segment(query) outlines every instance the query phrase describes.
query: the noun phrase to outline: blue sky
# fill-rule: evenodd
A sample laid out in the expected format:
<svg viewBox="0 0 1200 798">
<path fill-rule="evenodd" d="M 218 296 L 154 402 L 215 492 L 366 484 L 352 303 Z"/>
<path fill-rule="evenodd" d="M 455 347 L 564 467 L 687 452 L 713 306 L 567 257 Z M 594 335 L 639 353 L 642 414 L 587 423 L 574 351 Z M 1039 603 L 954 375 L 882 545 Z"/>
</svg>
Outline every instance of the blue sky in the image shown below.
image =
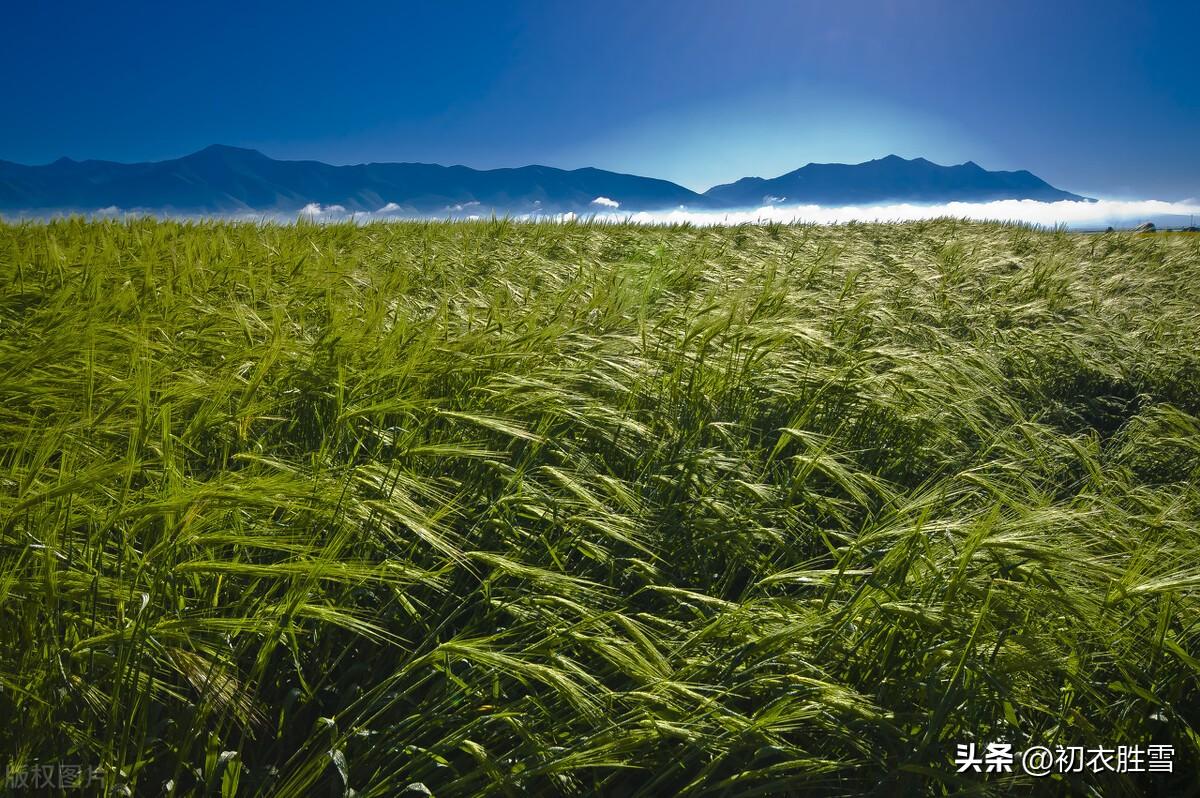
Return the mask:
<svg viewBox="0 0 1200 798">
<path fill-rule="evenodd" d="M 257 148 L 274 157 L 318 159 L 333 163 L 409 160 L 491 167 L 540 163 L 571 168 L 589 165 L 662 177 L 699 189 L 747 175 L 775 176 L 811 161 L 859 161 L 892 153 L 950 164 L 972 159 L 990 169 L 1029 169 L 1059 187 L 1095 196 L 1170 199 L 1200 198 L 1200 66 L 1196 59 L 1200 3 L 893 2 L 733 2 L 473 3 L 243 3 L 9 3 L 0 62 L 0 159 L 39 164 L 63 156 L 131 161 L 176 157 L 216 142 Z"/>
</svg>

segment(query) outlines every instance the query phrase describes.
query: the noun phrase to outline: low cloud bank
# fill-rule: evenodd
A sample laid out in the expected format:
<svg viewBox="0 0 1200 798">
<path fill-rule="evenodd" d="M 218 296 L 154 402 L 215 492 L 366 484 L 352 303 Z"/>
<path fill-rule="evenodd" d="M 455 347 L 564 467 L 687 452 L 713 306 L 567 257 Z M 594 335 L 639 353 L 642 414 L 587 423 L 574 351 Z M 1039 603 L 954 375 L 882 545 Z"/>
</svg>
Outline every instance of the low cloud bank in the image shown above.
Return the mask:
<svg viewBox="0 0 1200 798">
<path fill-rule="evenodd" d="M 1128 226 L 1147 220 L 1160 224 L 1187 225 L 1191 215 L 1200 215 L 1200 203 L 1188 202 L 1098 200 L 1093 202 L 1066 201 L 1046 202 L 1031 200 L 1003 200 L 983 203 L 955 202 L 933 205 L 899 204 L 829 207 L 814 205 L 770 205 L 751 210 L 733 211 L 705 211 L 682 208 L 668 211 L 625 214 L 599 214 L 607 220 L 652 224 L 692 223 L 698 225 L 728 225 L 762 222 L 837 224 L 855 221 L 866 222 L 900 222 L 944 217 L 1029 223 L 1046 226 L 1064 225 L 1078 229 Z"/>
<path fill-rule="evenodd" d="M 74 215 L 103 219 L 150 215 L 178 219 L 214 218 L 279 223 L 302 221 L 367 223 L 373 221 L 452 218 L 472 220 L 494 216 L 526 221 L 568 222 L 577 219 L 588 219 L 604 223 L 730 225 L 749 223 L 800 223 L 833 224 L 852 222 L 901 222 L 944 217 L 1034 224 L 1049 227 L 1062 225 L 1075 230 L 1094 230 L 1112 226 L 1122 230 L 1148 220 L 1160 227 L 1184 227 L 1200 220 L 1200 201 L 1170 202 L 1154 200 L 1126 201 L 1115 200 L 1046 202 L 1031 200 L 1005 200 L 981 203 L 959 202 L 929 205 L 903 203 L 853 206 L 830 206 L 773 204 L 754 209 L 721 211 L 681 208 L 650 212 L 619 211 L 620 201 L 599 196 L 592 203 L 593 213 L 548 212 L 538 209 L 539 202 L 527 213 L 488 208 L 475 201 L 445 207 L 441 213 L 421 213 L 390 201 L 374 212 L 350 211 L 340 205 L 309 204 L 298 212 L 249 212 L 226 214 L 181 214 L 111 207 L 78 214 L 61 212 L 0 217 L 11 219 L 46 219 Z"/>
<path fill-rule="evenodd" d="M 855 206 L 831 206 L 772 204 L 755 209 L 728 211 L 699 210 L 682 207 L 673 210 L 629 212 L 618 211 L 619 201 L 599 196 L 591 203 L 597 210 L 592 214 L 530 212 L 512 215 L 521 220 L 569 221 L 582 218 L 611 223 L 664 224 L 688 223 L 703 226 L 774 222 L 830 224 L 853 222 L 900 222 L 945 217 L 968 219 L 1027 223 L 1051 227 L 1061 225 L 1074 229 L 1102 229 L 1107 226 L 1131 227 L 1144 221 L 1151 221 L 1160 226 L 1182 226 L 1190 224 L 1192 215 L 1200 217 L 1200 202 L 1170 202 L 1154 200 L 1127 201 L 1115 200 L 1046 202 L 1033 200 L 1004 200 L 980 203 L 954 202 L 932 205 L 902 203 Z M 351 217 L 358 221 L 412 218 L 420 216 L 390 203 L 373 213 L 348 213 L 339 206 L 309 206 L 302 213 L 306 218 L 345 220 Z M 477 210 L 484 215 L 492 215 L 477 202 L 446 209 L 450 211 Z"/>
</svg>

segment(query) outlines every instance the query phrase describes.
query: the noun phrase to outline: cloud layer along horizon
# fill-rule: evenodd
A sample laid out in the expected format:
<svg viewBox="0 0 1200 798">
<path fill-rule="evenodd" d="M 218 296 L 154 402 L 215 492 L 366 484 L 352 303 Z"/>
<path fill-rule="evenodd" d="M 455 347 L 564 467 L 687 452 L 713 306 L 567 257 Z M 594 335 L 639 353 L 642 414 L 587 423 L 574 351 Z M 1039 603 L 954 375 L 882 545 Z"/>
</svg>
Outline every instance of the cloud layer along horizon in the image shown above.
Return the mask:
<svg viewBox="0 0 1200 798">
<path fill-rule="evenodd" d="M 1157 224 L 1177 226 L 1189 224 L 1191 215 L 1200 216 L 1200 202 L 1170 202 L 1155 200 L 1101 200 L 1090 202 L 1069 201 L 1003 200 L 979 203 L 957 202 L 929 205 L 902 203 L 856 206 L 774 205 L 736 211 L 679 209 L 658 211 L 622 212 L 616 210 L 617 202 L 607 198 L 599 198 L 592 204 L 609 209 L 586 217 L 601 221 L 646 224 L 669 224 L 688 223 L 704 226 L 770 222 L 832 224 L 852 222 L 901 222 L 945 217 L 1035 224 L 1049 227 L 1061 225 L 1076 229 L 1131 226 L 1149 220 Z M 410 215 L 390 203 L 378 212 L 353 214 L 355 218 L 363 220 L 404 218 Z M 349 215 L 338 206 L 324 207 L 309 205 L 303 212 L 307 218 L 344 218 Z M 572 213 L 518 213 L 515 218 L 565 221 L 581 218 Z"/>
<path fill-rule="evenodd" d="M 1003 200 L 983 203 L 955 202 L 932 205 L 921 205 L 904 203 L 860 206 L 776 205 L 741 211 L 707 211 L 680 209 L 668 211 L 625 214 L 601 214 L 606 218 L 653 224 L 690 223 L 700 225 L 729 225 L 745 223 L 768 222 L 832 224 L 852 222 L 900 222 L 944 217 L 1026 223 L 1048 226 L 1065 225 L 1071 228 L 1087 229 L 1096 227 L 1129 225 L 1148 220 L 1173 220 L 1176 225 L 1189 223 L 1187 216 L 1200 215 L 1200 203 L 1186 202 L 1101 200 L 1093 202 L 1062 201 L 1046 202 L 1031 200 Z"/>
<path fill-rule="evenodd" d="M 901 222 L 944 217 L 1032 224 L 1049 227 L 1063 225 L 1072 229 L 1101 229 L 1109 225 L 1128 228 L 1148 220 L 1160 226 L 1179 227 L 1193 223 L 1192 217 L 1200 217 L 1200 202 L 1098 200 L 1091 202 L 1065 201 L 1005 200 L 980 203 L 958 202 L 928 205 L 902 203 L 854 206 L 776 205 L 734 211 L 679 209 L 648 212 L 624 212 L 617 210 L 619 200 L 598 197 L 606 202 L 592 202 L 597 211 L 586 214 L 533 212 L 506 214 L 517 220 L 568 221 L 579 218 L 616 223 L 657 224 L 732 225 L 748 223 L 800 223 L 833 224 L 853 222 Z M 106 208 L 81 215 L 97 218 L 152 215 L 174 218 L 220 218 L 248 221 L 292 222 L 297 220 L 366 222 L 417 218 L 428 219 L 474 219 L 490 217 L 493 211 L 474 202 L 448 207 L 442 213 L 420 214 L 390 202 L 374 212 L 352 212 L 340 205 L 309 204 L 297 213 L 249 212 L 230 214 L 159 214 L 141 209 Z M 73 215 L 64 213 L 33 217 L 40 218 Z"/>
</svg>

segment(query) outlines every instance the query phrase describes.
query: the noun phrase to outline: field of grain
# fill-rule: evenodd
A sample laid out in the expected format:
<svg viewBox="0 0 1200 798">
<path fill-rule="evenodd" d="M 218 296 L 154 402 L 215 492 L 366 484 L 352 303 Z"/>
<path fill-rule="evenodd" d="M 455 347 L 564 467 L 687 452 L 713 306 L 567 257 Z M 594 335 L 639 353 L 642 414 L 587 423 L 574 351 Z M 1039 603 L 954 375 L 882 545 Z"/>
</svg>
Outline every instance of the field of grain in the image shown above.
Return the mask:
<svg viewBox="0 0 1200 798">
<path fill-rule="evenodd" d="M 66 221 L 0 227 L 0 760 L 9 770 L 78 762 L 115 794 L 334 796 L 723 796 L 1073 792 L 1098 795 L 1183 793 L 1200 771 L 1200 237 L 1183 235 L 1085 234 L 946 220 L 893 225 L 692 227 L 509 223 L 270 224 Z M 956 744 L 1174 745 L 1173 774 L 956 774 Z"/>
</svg>

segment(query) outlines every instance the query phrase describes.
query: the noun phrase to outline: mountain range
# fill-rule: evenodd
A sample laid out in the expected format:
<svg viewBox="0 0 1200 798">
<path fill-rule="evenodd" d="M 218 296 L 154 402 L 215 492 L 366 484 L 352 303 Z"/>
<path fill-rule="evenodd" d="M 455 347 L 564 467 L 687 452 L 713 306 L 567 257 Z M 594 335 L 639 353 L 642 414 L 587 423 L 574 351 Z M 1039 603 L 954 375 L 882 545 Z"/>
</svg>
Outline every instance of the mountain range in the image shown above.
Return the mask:
<svg viewBox="0 0 1200 798">
<path fill-rule="evenodd" d="M 683 207 L 699 210 L 754 208 L 772 204 L 858 205 L 897 202 L 930 203 L 1008 199 L 1083 200 L 1081 196 L 1055 188 L 1027 171 L 988 171 L 971 162 L 950 166 L 892 155 L 856 165 L 814 163 L 772 179 L 749 177 L 699 193 L 668 181 L 590 168 L 570 170 L 539 166 L 485 170 L 417 163 L 376 163 L 336 166 L 314 161 L 278 161 L 254 150 L 215 144 L 188 156 L 164 161 L 128 164 L 106 161 L 61 159 L 45 165 L 24 165 L 0 160 L 0 213 L 94 212 L 109 209 L 179 214 L 294 213 L 315 205 L 350 212 L 448 216 L 488 213 L 511 214 L 661 210 Z"/>
</svg>

